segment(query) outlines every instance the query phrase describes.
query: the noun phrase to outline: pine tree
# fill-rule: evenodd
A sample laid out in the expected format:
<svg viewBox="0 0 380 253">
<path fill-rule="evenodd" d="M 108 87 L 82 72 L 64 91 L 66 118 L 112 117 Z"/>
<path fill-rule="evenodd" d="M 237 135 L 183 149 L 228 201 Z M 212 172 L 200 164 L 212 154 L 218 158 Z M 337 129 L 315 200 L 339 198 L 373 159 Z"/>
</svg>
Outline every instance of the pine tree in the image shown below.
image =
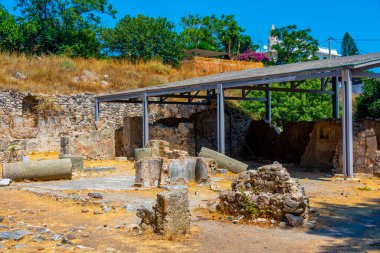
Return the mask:
<svg viewBox="0 0 380 253">
<path fill-rule="evenodd" d="M 341 47 L 341 55 L 343 56 L 358 55 L 359 53 L 359 51 L 355 42 L 351 35 L 347 32 L 344 35 Z"/>
</svg>

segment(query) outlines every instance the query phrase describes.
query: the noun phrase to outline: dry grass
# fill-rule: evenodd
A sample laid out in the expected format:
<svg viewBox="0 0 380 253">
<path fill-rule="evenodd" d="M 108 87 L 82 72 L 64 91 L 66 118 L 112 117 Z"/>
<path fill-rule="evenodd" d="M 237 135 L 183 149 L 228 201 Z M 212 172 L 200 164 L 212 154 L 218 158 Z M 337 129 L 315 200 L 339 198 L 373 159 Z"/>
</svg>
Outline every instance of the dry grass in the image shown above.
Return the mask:
<svg viewBox="0 0 380 253">
<path fill-rule="evenodd" d="M 218 73 L 257 67 L 262 67 L 261 63 L 245 63 L 233 61 L 219 61 L 199 58 L 195 60 L 183 62 L 182 67 L 178 69 L 168 66 L 156 61 L 136 64 L 132 64 L 126 61 L 109 59 L 107 60 L 74 58 L 76 59 L 59 56 L 29 57 L 22 55 L 16 55 L 0 54 L 0 89 L 6 90 L 29 91 L 38 93 L 55 94 L 70 94 L 80 92 L 104 93 L 113 92 L 148 86 Z M 87 74 L 87 80 L 75 81 L 73 78 L 85 76 L 87 71 L 91 72 L 89 77 Z M 15 76 L 16 72 L 20 72 L 26 75 L 26 79 L 17 79 Z M 102 80 L 108 82 L 108 85 L 101 85 Z"/>
</svg>

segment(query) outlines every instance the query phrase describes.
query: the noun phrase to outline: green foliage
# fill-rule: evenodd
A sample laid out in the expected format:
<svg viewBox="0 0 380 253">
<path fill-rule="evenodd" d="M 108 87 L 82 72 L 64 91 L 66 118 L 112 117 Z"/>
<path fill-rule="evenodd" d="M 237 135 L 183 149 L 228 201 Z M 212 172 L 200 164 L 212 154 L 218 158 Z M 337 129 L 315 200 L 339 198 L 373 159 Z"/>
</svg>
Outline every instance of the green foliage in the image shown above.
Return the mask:
<svg viewBox="0 0 380 253">
<path fill-rule="evenodd" d="M 359 190 L 366 191 L 372 191 L 372 188 L 371 188 L 366 185 L 363 187 L 358 188 Z"/>
<path fill-rule="evenodd" d="M 18 24 L 16 23 L 16 19 L 12 15 L 8 13 L 2 5 L 0 5 L 0 52 L 14 52 L 19 50 L 20 48 L 21 41 L 22 37 Z"/>
<path fill-rule="evenodd" d="M 277 36 L 280 42 L 272 47 L 274 49 L 278 52 L 277 60 L 276 64 L 281 64 L 301 62 L 306 61 L 319 59 L 317 58 L 316 53 L 318 50 L 318 41 L 310 35 L 311 29 L 298 30 L 296 25 L 292 25 L 290 26 L 282 27 L 272 31 L 272 36 Z"/>
<path fill-rule="evenodd" d="M 141 15 L 134 17 L 127 15 L 117 23 L 115 29 L 109 29 L 104 33 L 105 45 L 109 48 L 110 54 L 125 58 L 135 63 L 141 60 L 146 61 L 153 59 L 157 59 L 175 66 L 179 65 L 180 61 L 183 57 L 183 45 L 179 36 L 175 31 L 175 26 L 173 23 L 162 17 L 154 18 Z"/>
<path fill-rule="evenodd" d="M 358 55 L 359 53 L 359 51 L 355 42 L 351 35 L 347 32 L 344 35 L 343 40 L 341 46 L 341 55 L 344 56 Z"/>
<path fill-rule="evenodd" d="M 70 56 L 95 57 L 100 55 L 101 46 L 97 37 L 98 29 L 101 19 L 97 14 L 107 14 L 112 16 L 116 13 L 109 4 L 107 0 L 84 0 L 82 1 L 74 0 L 16 0 L 16 8 L 22 13 L 20 18 L 24 41 L 24 49 L 26 53 L 33 54 L 66 54 Z"/>
<path fill-rule="evenodd" d="M 223 15 L 219 18 L 214 15 L 210 16 L 201 17 L 197 15 L 190 15 L 182 18 L 181 22 L 182 30 L 181 35 L 186 46 L 186 48 L 191 49 L 197 47 L 202 49 L 211 50 L 223 51 L 227 52 L 230 58 L 236 57 L 239 53 L 242 53 L 249 49 L 256 50 L 258 45 L 254 45 L 250 36 L 244 34 L 245 30 L 239 26 L 233 15 Z"/>
<path fill-rule="evenodd" d="M 311 121 L 330 118 L 332 114 L 332 110 L 331 95 L 325 95 L 302 93 L 278 92 L 271 92 L 272 112 L 272 122 L 282 128 L 287 121 Z M 265 103 L 257 101 L 242 101 L 241 105 L 243 109 L 257 119 L 261 119 L 265 117 L 266 108 Z M 320 85 L 319 80 L 307 80 L 298 87 L 302 89 L 320 89 Z M 265 98 L 265 92 L 261 91 L 254 91 L 249 95 L 252 97 L 258 97 Z M 284 85 L 282 84 L 272 84 L 272 87 L 285 87 L 289 88 L 289 84 Z"/>
<path fill-rule="evenodd" d="M 375 118 L 380 118 L 380 81 L 375 79 L 364 79 L 363 82 L 364 84 L 363 89 L 363 93 L 362 93 L 357 97 L 356 102 L 356 115 L 355 113 L 356 118 L 360 119 L 368 117 Z"/>
</svg>

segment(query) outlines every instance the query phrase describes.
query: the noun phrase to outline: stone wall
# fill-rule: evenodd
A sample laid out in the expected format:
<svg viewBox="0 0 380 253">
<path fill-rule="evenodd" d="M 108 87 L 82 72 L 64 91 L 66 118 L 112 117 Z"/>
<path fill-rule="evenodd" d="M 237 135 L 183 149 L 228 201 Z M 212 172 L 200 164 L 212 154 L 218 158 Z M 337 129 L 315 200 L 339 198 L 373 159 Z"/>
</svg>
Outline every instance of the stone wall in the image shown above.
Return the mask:
<svg viewBox="0 0 380 253">
<path fill-rule="evenodd" d="M 68 136 L 70 140 L 69 152 L 77 154 L 81 154 L 90 159 L 109 159 L 115 156 L 115 146 L 118 150 L 117 155 L 127 155 L 126 151 L 121 149 L 123 145 L 120 141 L 124 117 L 141 117 L 141 104 L 123 104 L 101 103 L 100 108 L 100 122 L 94 122 L 95 105 L 95 95 L 89 93 L 69 95 L 52 95 L 52 96 L 9 91 L 0 91 L 0 162 L 14 157 L 10 160 L 20 160 L 21 156 L 31 152 L 60 152 L 60 136 Z M 193 106 L 155 105 L 149 105 L 149 119 L 151 123 L 162 118 L 183 116 L 188 117 L 195 111 Z M 139 136 L 138 129 L 133 129 L 134 136 Z"/>
</svg>

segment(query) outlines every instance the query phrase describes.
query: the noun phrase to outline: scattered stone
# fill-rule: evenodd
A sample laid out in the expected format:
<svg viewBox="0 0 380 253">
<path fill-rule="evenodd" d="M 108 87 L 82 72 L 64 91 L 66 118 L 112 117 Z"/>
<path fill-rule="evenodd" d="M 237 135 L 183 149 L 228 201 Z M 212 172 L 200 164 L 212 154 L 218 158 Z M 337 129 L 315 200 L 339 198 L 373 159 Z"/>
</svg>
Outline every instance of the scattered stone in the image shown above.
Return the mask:
<svg viewBox="0 0 380 253">
<path fill-rule="evenodd" d="M 103 80 L 103 81 L 100 82 L 100 84 L 104 86 L 108 86 L 109 84 L 109 82 Z"/>
<path fill-rule="evenodd" d="M 27 213 L 32 214 L 36 214 L 36 212 L 32 210 L 28 210 L 30 211 Z"/>
<path fill-rule="evenodd" d="M 112 208 L 108 207 L 104 205 L 102 206 L 102 210 L 106 213 L 110 212 L 111 210 L 112 212 Z"/>
<path fill-rule="evenodd" d="M 81 212 L 84 213 L 88 213 L 90 211 L 87 209 L 82 209 Z"/>
<path fill-rule="evenodd" d="M 95 210 L 94 213 L 94 215 L 98 215 L 103 214 L 103 212 L 99 210 Z"/>
<path fill-rule="evenodd" d="M 45 227 L 41 227 L 37 226 L 36 228 L 35 226 L 35 229 L 38 233 L 43 234 L 50 233 L 50 230 L 49 229 Z"/>
<path fill-rule="evenodd" d="M 229 171 L 226 169 L 217 169 L 216 172 L 220 174 L 225 174 Z"/>
<path fill-rule="evenodd" d="M 152 157 L 152 149 L 150 148 L 136 148 L 135 151 L 135 161 L 142 160 L 140 159 L 148 158 Z"/>
<path fill-rule="evenodd" d="M 26 75 L 21 72 L 16 72 L 15 75 L 16 78 L 22 80 L 26 79 L 27 78 Z"/>
<path fill-rule="evenodd" d="M 89 237 L 89 233 L 84 233 L 80 235 L 82 236 L 80 237 L 87 238 Z"/>
<path fill-rule="evenodd" d="M 218 191 L 218 192 L 222 190 L 219 185 L 214 182 L 210 182 L 210 189 L 214 191 Z"/>
<path fill-rule="evenodd" d="M 286 222 L 280 222 L 279 225 L 280 228 L 286 228 L 287 224 L 286 226 Z"/>
<path fill-rule="evenodd" d="M 263 223 L 263 224 L 267 223 L 267 220 L 264 218 L 258 218 L 255 220 L 259 223 Z"/>
<path fill-rule="evenodd" d="M 73 240 L 77 238 L 72 234 L 69 234 L 64 237 L 69 240 Z"/>
<path fill-rule="evenodd" d="M 315 227 L 315 223 L 311 222 L 307 222 L 303 224 L 303 226 L 310 229 L 314 229 Z"/>
<path fill-rule="evenodd" d="M 84 161 L 83 156 L 79 155 L 61 154 L 59 155 L 60 159 L 70 159 L 72 164 L 72 171 L 83 171 L 83 169 Z"/>
<path fill-rule="evenodd" d="M 290 213 L 286 213 L 285 216 L 290 225 L 290 226 L 295 227 L 302 226 L 303 224 L 303 218 L 299 216 L 294 215 Z"/>
<path fill-rule="evenodd" d="M 4 178 L 6 179 L 1 179 L 0 182 L 0 187 L 4 187 L 9 186 L 12 180 L 8 178 Z"/>
<path fill-rule="evenodd" d="M 88 195 L 88 197 L 98 199 L 103 199 L 103 197 L 102 193 L 96 192 L 89 192 Z"/>
<path fill-rule="evenodd" d="M 170 150 L 170 147 L 169 142 L 162 140 L 150 140 L 146 145 L 145 149 L 146 148 L 150 148 L 151 150 L 151 156 L 154 157 L 165 157 Z"/>
<path fill-rule="evenodd" d="M 131 212 L 136 211 L 136 208 L 129 204 L 124 205 L 123 207 L 126 211 Z"/>
<path fill-rule="evenodd" d="M 15 231 L 4 232 L 0 232 L 0 241 L 3 240 L 16 240 L 16 241 L 20 240 L 26 236 L 27 235 L 31 235 L 32 233 L 28 231 L 24 230 L 13 230 Z"/>
<path fill-rule="evenodd" d="M 107 167 L 94 167 L 84 168 L 84 170 L 82 171 L 87 172 L 98 172 L 111 171 L 115 171 L 116 169 L 116 167 L 112 167 L 111 166 Z"/>
<path fill-rule="evenodd" d="M 35 235 L 32 239 L 33 242 L 41 242 L 47 240 L 45 238 L 38 234 L 39 235 Z"/>
<path fill-rule="evenodd" d="M 136 224 L 130 224 L 126 226 L 126 229 L 129 231 L 138 230 L 139 228 L 140 227 Z"/>
<path fill-rule="evenodd" d="M 182 158 L 178 159 L 174 159 L 170 160 L 169 168 L 170 182 L 171 185 L 177 185 L 175 184 L 183 185 L 195 180 L 196 159 L 190 158 Z"/>
<path fill-rule="evenodd" d="M 151 227 L 155 233 L 161 234 L 171 238 L 181 234 L 187 234 L 190 229 L 190 213 L 187 187 L 180 187 L 171 187 L 169 191 L 160 192 L 157 196 L 157 202 L 154 207 L 142 208 L 138 210 L 137 216 L 141 218 L 141 228 L 144 229 Z"/>
<path fill-rule="evenodd" d="M 163 160 L 164 159 L 156 157 L 152 157 L 150 158 L 144 158 L 139 160 L 135 162 L 135 186 L 139 185 L 143 185 L 145 187 L 156 187 L 160 186 L 162 174 L 162 170 Z"/>
<path fill-rule="evenodd" d="M 70 245 L 74 245 L 74 243 L 66 237 L 63 237 L 61 241 L 61 244 L 66 245 L 64 244 Z"/>
<path fill-rule="evenodd" d="M 189 153 L 188 152 L 184 150 L 179 150 L 175 149 L 171 151 L 168 151 L 166 154 L 166 155 L 168 158 L 169 159 L 178 159 L 182 158 L 189 157 Z"/>
<path fill-rule="evenodd" d="M 62 234 L 54 234 L 51 238 L 52 241 L 56 241 L 60 240 L 63 236 Z"/>
<path fill-rule="evenodd" d="M 2 216 L 0 216 L 0 222 L 3 222 L 4 221 L 4 217 Z"/>
<path fill-rule="evenodd" d="M 213 213 L 217 212 L 218 210 L 218 208 L 219 204 L 217 203 L 215 203 L 211 205 L 209 209 L 210 212 Z"/>
<path fill-rule="evenodd" d="M 17 244 L 12 247 L 15 249 L 22 249 L 27 247 L 27 245 L 23 244 Z"/>
<path fill-rule="evenodd" d="M 211 175 L 211 169 L 209 165 L 209 159 L 203 158 L 198 158 L 196 159 L 195 172 L 195 181 L 198 183 L 206 183 L 210 181 Z"/>
<path fill-rule="evenodd" d="M 275 220 L 271 219 L 270 221 L 272 225 L 273 223 L 273 225 L 277 223 Z"/>
<path fill-rule="evenodd" d="M 199 154 L 200 157 L 203 157 L 215 159 L 220 166 L 227 169 L 232 172 L 235 173 L 240 173 L 246 171 L 248 167 L 248 165 L 220 153 L 210 149 L 203 147 L 202 148 Z"/>
</svg>

